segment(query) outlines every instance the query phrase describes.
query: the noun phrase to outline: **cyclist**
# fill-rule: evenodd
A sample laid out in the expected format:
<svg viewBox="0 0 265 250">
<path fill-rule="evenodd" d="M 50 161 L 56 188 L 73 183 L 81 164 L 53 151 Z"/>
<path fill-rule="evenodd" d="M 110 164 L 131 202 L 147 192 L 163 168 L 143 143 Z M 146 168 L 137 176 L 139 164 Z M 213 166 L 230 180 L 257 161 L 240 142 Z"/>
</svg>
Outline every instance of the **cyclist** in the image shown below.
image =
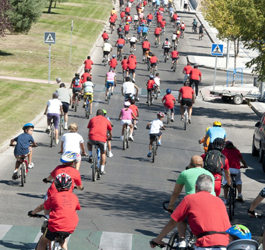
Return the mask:
<svg viewBox="0 0 265 250">
<path fill-rule="evenodd" d="M 124 56 L 124 58 L 121 63 L 123 71 L 123 77 L 124 75 L 127 76 L 128 74 L 128 61 L 127 56 Z"/>
<path fill-rule="evenodd" d="M 36 250 L 44 250 L 47 248 L 47 244 L 54 240 L 59 235 L 63 237 L 64 241 L 60 244 L 63 249 L 67 249 L 67 242 L 65 240 L 69 235 L 73 233 L 78 223 L 78 216 L 76 211 L 81 209 L 77 196 L 71 192 L 67 191 L 72 187 L 72 178 L 67 174 L 63 173 L 56 176 L 54 180 L 56 188 L 58 192 L 48 198 L 44 203 L 40 205 L 32 211 L 28 211 L 28 216 L 33 216 L 37 213 L 45 209 L 51 211 L 49 215 L 48 227 L 45 231 L 41 237 Z"/>
<path fill-rule="evenodd" d="M 182 23 L 180 25 L 180 30 L 183 36 L 184 38 L 184 36 L 186 25 L 184 21 L 182 21 Z"/>
<path fill-rule="evenodd" d="M 133 113 L 138 119 L 139 115 L 139 110 L 138 108 L 135 104 L 135 100 L 133 97 L 130 101 L 131 104 L 129 108 L 133 111 Z M 137 126 L 138 120 L 134 119 L 132 119 L 133 127 L 134 125 L 134 130 L 137 130 Z"/>
<path fill-rule="evenodd" d="M 38 146 L 37 145 L 32 136 L 34 128 L 34 125 L 31 123 L 26 123 L 23 127 L 24 133 L 23 133 L 16 137 L 12 139 L 11 139 L 10 143 L 11 147 L 16 141 L 16 144 L 14 150 L 14 155 L 16 159 L 15 168 L 14 172 L 13 173 L 12 179 L 15 180 L 18 178 L 18 169 L 20 165 L 23 161 L 22 162 L 23 158 L 28 157 L 28 168 L 33 169 L 34 165 L 32 161 L 32 147 Z"/>
<path fill-rule="evenodd" d="M 141 39 L 143 27 L 140 23 L 137 28 L 137 34 L 139 41 Z"/>
<path fill-rule="evenodd" d="M 146 38 L 144 42 L 142 42 L 142 46 L 143 56 L 143 61 L 144 61 L 146 54 L 147 51 L 149 51 L 151 46 L 150 43 L 147 38 Z"/>
<path fill-rule="evenodd" d="M 155 45 L 160 44 L 160 34 L 162 30 L 159 26 L 160 25 L 158 25 L 155 30 L 154 32 L 155 38 Z"/>
<path fill-rule="evenodd" d="M 158 74 L 157 72 L 154 78 L 155 83 L 157 88 L 158 93 L 160 93 L 160 88 L 161 80 L 159 76 L 159 72 Z"/>
<path fill-rule="evenodd" d="M 88 69 L 85 69 L 84 73 L 81 75 L 81 82 L 82 84 L 87 81 L 87 77 L 90 77 L 92 80 L 92 75 L 90 74 Z"/>
<path fill-rule="evenodd" d="M 204 35 L 204 31 L 205 29 L 203 24 L 202 23 L 199 27 L 199 40 L 203 40 L 202 39 Z"/>
<path fill-rule="evenodd" d="M 142 31 L 142 35 L 143 39 L 144 39 L 148 37 L 149 29 L 143 22 L 142 24 L 143 28 Z"/>
<path fill-rule="evenodd" d="M 185 67 L 184 67 L 182 72 L 184 75 L 183 83 L 185 83 L 188 79 L 190 75 L 191 70 L 193 69 L 192 66 L 191 67 L 189 61 Z"/>
<path fill-rule="evenodd" d="M 177 36 L 177 32 L 176 31 L 172 34 L 171 39 L 172 39 L 172 43 L 174 46 L 175 48 L 176 44 Z"/>
<path fill-rule="evenodd" d="M 64 114 L 64 130 L 67 130 L 68 117 L 69 105 L 71 105 L 71 95 L 68 90 L 68 89 L 65 88 L 65 85 L 66 84 L 62 83 L 60 84 L 60 88 L 56 90 L 56 92 L 58 95 L 58 99 L 62 102 L 62 106 Z"/>
<path fill-rule="evenodd" d="M 160 26 L 162 30 L 163 35 L 165 32 L 165 30 L 166 22 L 164 17 L 160 23 Z"/>
<path fill-rule="evenodd" d="M 242 202 L 243 204 L 242 187 L 242 183 L 240 169 L 241 168 L 240 163 L 242 163 L 245 169 L 246 167 L 247 169 L 247 165 L 241 153 L 234 145 L 231 141 L 226 141 L 225 146 L 222 152 L 228 160 L 230 173 L 235 175 L 236 187 L 238 191 L 238 196 L 237 201 Z M 226 204 L 227 199 L 228 189 L 226 186 L 226 180 L 225 177 L 223 182 L 224 190 L 224 201 Z"/>
<path fill-rule="evenodd" d="M 150 12 L 147 16 L 147 25 L 150 27 L 152 23 L 153 17 L 152 13 Z"/>
<path fill-rule="evenodd" d="M 128 22 L 129 26 L 132 22 L 132 17 L 129 15 L 127 15 L 126 20 L 126 22 Z"/>
<path fill-rule="evenodd" d="M 125 101 L 124 104 L 124 108 L 120 110 L 119 119 L 121 120 L 122 130 L 121 135 L 121 139 L 123 142 L 124 131 L 126 123 L 130 128 L 129 140 L 134 141 L 133 134 L 133 128 L 132 119 L 133 119 L 137 120 L 138 118 L 134 115 L 133 111 L 129 108 L 131 104 L 129 101 Z"/>
<path fill-rule="evenodd" d="M 88 124 L 87 128 L 89 129 L 87 147 L 88 145 L 89 157 L 89 163 L 92 163 L 92 158 L 93 160 L 92 153 L 92 145 L 99 144 L 100 146 L 101 160 L 101 164 L 100 168 L 101 174 L 105 174 L 106 151 L 107 143 L 107 137 L 110 141 L 112 138 L 112 127 L 110 121 L 106 118 L 104 117 L 104 113 L 102 109 L 98 109 L 96 116 L 91 119 Z M 107 136 L 108 133 L 108 138 Z"/>
<path fill-rule="evenodd" d="M 199 144 L 201 144 L 205 142 L 206 144 L 204 147 L 204 149 L 205 155 L 208 151 L 208 149 L 210 138 L 208 137 L 207 141 L 205 141 L 206 135 L 200 140 L 199 139 Z M 207 131 L 211 128 L 209 127 L 206 128 L 206 134 L 207 132 Z"/>
<path fill-rule="evenodd" d="M 134 26 L 136 27 L 138 23 L 139 19 L 139 17 L 137 13 L 135 13 L 133 18 L 134 22 Z"/>
<path fill-rule="evenodd" d="M 181 21 L 180 17 L 178 16 L 176 20 L 176 27 L 179 32 Z M 180 35 L 180 32 L 179 33 Z"/>
<path fill-rule="evenodd" d="M 55 91 L 52 96 L 53 98 L 48 101 L 47 104 L 44 114 L 45 115 L 47 115 L 47 127 L 46 132 L 49 132 L 50 130 L 51 120 L 53 120 L 55 131 L 55 141 L 57 145 L 59 143 L 58 134 L 59 123 L 60 119 L 60 115 L 63 115 L 62 102 L 58 99 L 58 95 Z"/>
<path fill-rule="evenodd" d="M 148 103 L 149 95 L 150 92 L 152 96 L 153 95 L 153 91 L 155 86 L 153 85 L 155 85 L 154 76 L 152 75 L 150 75 L 149 79 L 146 85 L 147 87 L 147 99 L 146 103 Z"/>
<path fill-rule="evenodd" d="M 116 55 L 112 55 L 112 59 L 109 61 L 110 69 L 110 70 L 113 69 L 115 73 L 115 71 L 116 67 L 118 63 L 116 57 Z"/>
<path fill-rule="evenodd" d="M 111 140 L 108 139 L 107 141 L 108 153 L 107 157 L 111 158 L 112 156 L 113 158 L 113 155 L 111 151 Z M 110 118 L 108 117 L 106 117 L 107 112 L 105 109 L 102 109 L 102 110 L 104 114 L 104 118 L 105 116 L 110 122 Z M 112 128 L 113 126 L 113 124 L 111 123 Z M 107 136 L 109 136 L 108 133 Z"/>
<path fill-rule="evenodd" d="M 157 119 L 154 120 L 148 123 L 147 126 L 150 127 L 149 134 L 150 141 L 149 144 L 149 151 L 147 155 L 147 157 L 151 157 L 152 144 L 156 137 L 157 136 L 159 137 L 158 142 L 158 146 L 159 146 L 163 145 L 161 144 L 162 134 L 161 129 L 165 129 L 163 122 L 163 119 L 165 115 L 163 112 L 157 112 Z"/>
<path fill-rule="evenodd" d="M 125 95 L 125 99 L 127 99 L 132 95 L 134 95 L 136 99 L 137 100 L 139 101 L 138 97 L 137 99 L 139 89 L 138 86 L 136 86 L 133 82 L 132 83 L 130 78 L 128 75 L 125 79 L 125 81 L 122 86 L 121 88 L 121 92 L 124 97 Z"/>
<path fill-rule="evenodd" d="M 110 27 L 111 30 L 114 29 L 116 20 L 116 16 L 113 14 L 112 13 L 109 19 Z"/>
<path fill-rule="evenodd" d="M 116 75 L 113 68 L 111 68 L 109 72 L 106 74 L 105 83 L 106 88 L 105 97 L 106 102 L 107 100 L 107 96 L 109 88 L 111 87 L 111 95 L 113 95 L 114 85 L 116 88 Z"/>
<path fill-rule="evenodd" d="M 181 119 L 181 121 L 184 121 L 184 106 L 186 105 L 188 108 L 188 113 L 189 119 L 188 117 L 188 122 L 191 123 L 192 107 L 192 106 L 195 102 L 195 97 L 193 89 L 190 87 L 189 87 L 187 82 L 185 82 L 184 85 L 179 91 L 178 103 L 180 103 Z"/>
<path fill-rule="evenodd" d="M 124 36 L 126 40 L 128 40 L 130 28 L 129 22 L 126 22 L 126 23 L 124 27 Z"/>
<path fill-rule="evenodd" d="M 136 37 L 136 35 L 134 35 L 129 39 L 130 43 L 130 48 L 131 52 L 132 50 L 136 50 L 136 44 L 138 41 Z"/>
<path fill-rule="evenodd" d="M 197 33 L 197 21 L 195 18 L 192 23 L 193 29 L 194 32 Z"/>
<path fill-rule="evenodd" d="M 124 23 L 125 21 L 125 11 L 122 9 L 120 13 L 121 23 Z"/>
<path fill-rule="evenodd" d="M 210 142 L 208 147 L 208 151 L 209 150 L 213 149 L 213 141 L 217 138 L 221 138 L 225 140 L 226 140 L 226 132 L 222 127 L 222 126 L 221 122 L 217 121 L 214 121 L 213 123 L 213 127 L 212 127 L 207 131 L 205 139 L 206 140 L 207 140 L 209 136 L 210 140 Z M 206 146 L 206 143 L 204 143 L 204 146 Z"/>
<path fill-rule="evenodd" d="M 198 155 L 194 155 L 191 159 L 189 164 L 186 168 L 186 170 L 182 171 L 176 181 L 173 192 L 171 196 L 170 201 L 167 209 L 174 210 L 174 205 L 179 196 L 183 189 L 184 186 L 185 188 L 185 195 L 187 195 L 194 194 L 196 190 L 195 191 L 195 186 L 197 178 L 202 174 L 205 174 L 211 176 L 213 185 L 212 188 L 211 194 L 215 196 L 214 187 L 214 178 L 212 174 L 207 170 L 203 168 L 203 161 L 202 157 Z"/>
<path fill-rule="evenodd" d="M 123 48 L 125 44 L 125 41 L 123 36 L 122 36 L 116 41 L 115 46 L 117 46 L 117 53 L 118 55 L 120 49 L 121 53 L 123 53 Z"/>
<path fill-rule="evenodd" d="M 171 48 L 172 47 L 170 42 L 169 42 L 168 38 L 166 38 L 162 45 L 162 49 L 164 49 L 164 58 L 166 56 L 168 59 L 169 55 L 169 51 Z"/>
<path fill-rule="evenodd" d="M 213 183 L 212 178 L 208 175 L 202 174 L 197 178 L 196 185 L 196 193 L 185 196 L 184 198 L 174 211 L 171 216 L 170 220 L 157 237 L 150 242 L 151 247 L 153 248 L 158 245 L 163 245 L 167 244 L 161 240 L 176 226 L 178 227 L 179 239 L 178 248 L 185 248 L 186 246 L 185 236 L 186 228 L 186 222 L 184 221 L 187 217 L 191 230 L 196 237 L 195 248 L 204 249 L 213 248 L 217 250 L 223 250 L 229 244 L 229 237 L 223 232 L 231 226 L 228 216 L 226 207 L 221 199 L 211 194 Z"/>
<path fill-rule="evenodd" d="M 173 69 L 173 65 L 175 61 L 177 67 L 178 65 L 179 53 L 174 47 L 174 49 L 171 53 L 172 62 L 172 66 L 171 69 Z"/>
<path fill-rule="evenodd" d="M 92 70 L 92 65 L 94 64 L 93 61 L 92 61 L 90 56 L 87 56 L 87 58 L 84 62 L 84 70 L 88 69 L 90 73 Z"/>
<path fill-rule="evenodd" d="M 132 81 L 135 82 L 135 72 L 137 63 L 136 56 L 132 54 L 134 53 L 132 52 L 128 59 L 128 65 L 129 75 L 132 75 L 132 79 L 133 77 Z"/>
<path fill-rule="evenodd" d="M 78 96 L 80 92 L 81 94 L 82 89 L 82 85 L 80 77 L 80 74 L 78 73 L 76 73 L 74 78 L 72 80 L 70 88 L 72 88 L 72 94 L 73 92 L 72 99 L 72 108 L 74 108 L 75 100 L 77 95 Z"/>
<path fill-rule="evenodd" d="M 126 15 L 130 15 L 130 7 L 127 6 L 125 9 L 125 13 Z"/>
<path fill-rule="evenodd" d="M 109 62 L 109 55 L 112 50 L 112 46 L 109 42 L 107 39 L 103 45 L 102 50 L 103 48 L 103 57 L 102 64 L 104 61 L 106 55 Z"/>
<path fill-rule="evenodd" d="M 124 29 L 123 29 L 121 24 L 120 23 L 118 29 L 117 27 L 117 32 L 118 38 L 121 38 L 124 34 Z"/>
<path fill-rule="evenodd" d="M 170 111 L 169 110 L 171 111 L 171 121 L 174 122 L 174 106 L 176 102 L 176 101 L 175 97 L 171 94 L 171 89 L 167 89 L 166 91 L 166 95 L 162 98 L 162 103 L 163 103 L 166 110 L 165 114 L 166 113 Z"/>
<path fill-rule="evenodd" d="M 177 12 L 175 12 L 172 16 L 171 20 L 173 23 L 173 28 L 175 26 L 177 18 L 178 18 Z"/>
<path fill-rule="evenodd" d="M 152 70 L 152 68 L 155 68 L 155 71 L 157 71 L 157 64 L 159 61 L 157 57 L 156 57 L 154 53 L 153 52 L 151 57 L 151 53 L 149 53 L 150 59 L 150 63 L 151 65 L 150 70 Z"/>
<path fill-rule="evenodd" d="M 198 68 L 198 65 L 196 64 L 194 64 L 194 68 L 190 71 L 190 86 L 191 88 L 194 82 L 195 86 L 196 98 L 198 95 L 198 85 L 200 81 L 201 83 L 202 76 L 201 72 Z"/>
<path fill-rule="evenodd" d="M 109 36 L 105 30 L 102 35 L 103 40 L 104 42 L 109 39 Z"/>
<path fill-rule="evenodd" d="M 91 79 L 91 77 L 87 77 L 87 80 L 83 85 L 82 89 L 84 94 L 83 99 L 84 103 L 83 104 L 83 109 L 85 106 L 88 98 L 89 101 L 90 109 L 90 114 L 92 114 L 93 97 L 94 87 L 94 85 Z"/>
</svg>

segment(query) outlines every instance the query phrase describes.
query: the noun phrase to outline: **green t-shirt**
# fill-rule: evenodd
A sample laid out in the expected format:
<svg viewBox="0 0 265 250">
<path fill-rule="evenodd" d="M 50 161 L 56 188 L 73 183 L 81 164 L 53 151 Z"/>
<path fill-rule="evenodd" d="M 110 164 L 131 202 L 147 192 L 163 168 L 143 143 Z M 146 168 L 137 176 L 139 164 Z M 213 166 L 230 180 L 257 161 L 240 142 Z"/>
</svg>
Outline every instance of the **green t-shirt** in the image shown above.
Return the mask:
<svg viewBox="0 0 265 250">
<path fill-rule="evenodd" d="M 202 175 L 200 174 L 205 174 L 211 176 L 213 181 L 213 188 L 211 194 L 215 195 L 214 189 L 214 185 L 215 181 L 214 180 L 214 176 L 207 170 L 203 168 L 199 167 L 194 167 L 196 168 L 191 168 L 182 172 L 181 173 L 178 178 L 176 182 L 177 183 L 185 186 L 185 191 L 186 195 L 195 193 L 195 184 L 197 180 L 198 176 Z"/>
</svg>

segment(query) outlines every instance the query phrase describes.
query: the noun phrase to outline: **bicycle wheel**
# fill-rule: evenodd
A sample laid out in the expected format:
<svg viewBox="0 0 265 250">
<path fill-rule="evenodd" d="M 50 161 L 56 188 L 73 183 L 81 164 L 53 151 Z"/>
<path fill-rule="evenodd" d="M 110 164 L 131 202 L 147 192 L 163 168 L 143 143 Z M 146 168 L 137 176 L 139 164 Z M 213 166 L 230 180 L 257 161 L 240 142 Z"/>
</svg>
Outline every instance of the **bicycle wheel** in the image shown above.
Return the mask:
<svg viewBox="0 0 265 250">
<path fill-rule="evenodd" d="M 167 124 L 169 124 L 170 120 L 170 110 L 168 110 L 167 113 Z"/>
<path fill-rule="evenodd" d="M 123 140 L 123 150 L 127 149 L 126 148 L 126 140 L 127 134 L 127 130 L 125 127 L 124 131 Z"/>
<path fill-rule="evenodd" d="M 21 186 L 24 187 L 25 179 L 25 171 L 26 173 L 25 165 L 24 161 L 21 165 L 21 177 L 20 175 L 21 181 Z"/>
<path fill-rule="evenodd" d="M 127 129 L 126 133 L 127 131 L 126 136 L 127 134 L 126 139 L 126 147 L 129 148 L 129 132 L 130 134 L 129 130 L 130 132 L 129 127 L 128 125 Z"/>
<path fill-rule="evenodd" d="M 62 131 L 63 127 L 62 129 L 63 125 L 62 117 L 60 117 L 59 131 L 59 135 L 60 137 L 62 135 Z"/>
<path fill-rule="evenodd" d="M 95 149 L 93 153 L 93 158 L 92 173 L 92 181 L 95 182 L 97 178 L 96 179 L 97 173 L 97 168 L 96 170 L 97 166 L 97 152 L 96 148 L 93 149 Z"/>
<path fill-rule="evenodd" d="M 184 130 L 186 130 L 188 122 L 188 114 L 186 109 L 185 108 L 184 117 Z"/>
<path fill-rule="evenodd" d="M 100 167 L 101 161 L 101 155 L 99 147 L 97 150 L 97 169 L 96 170 L 97 174 L 97 178 L 100 179 L 101 175 L 101 165 Z"/>
<path fill-rule="evenodd" d="M 148 98 L 147 103 L 148 101 L 148 106 L 152 105 L 151 104 L 151 102 L 150 98 L 151 100 L 150 91 L 148 94 Z"/>
<path fill-rule="evenodd" d="M 234 194 L 232 188 L 229 189 L 228 200 L 229 204 L 228 213 L 230 221 L 232 220 L 233 214 L 232 208 L 233 206 L 233 198 L 234 200 L 233 196 Z"/>
<path fill-rule="evenodd" d="M 55 135 L 54 126 L 52 122 L 50 130 L 50 147 L 54 147 L 53 146 Z"/>
<path fill-rule="evenodd" d="M 76 96 L 75 98 L 74 111 L 77 112 L 77 104 L 78 106 L 77 102 L 78 98 Z"/>
<path fill-rule="evenodd" d="M 154 140 L 152 144 L 152 154 L 151 159 L 153 164 L 155 162 L 156 150 L 156 140 Z"/>
<path fill-rule="evenodd" d="M 176 62 L 174 62 L 173 67 L 173 72 L 177 71 L 176 70 Z"/>
<path fill-rule="evenodd" d="M 178 232 L 174 232 L 171 236 L 169 240 L 168 245 L 166 249 L 167 250 L 171 250 L 174 246 L 174 248 L 178 246 L 179 240 L 179 236 Z"/>
</svg>

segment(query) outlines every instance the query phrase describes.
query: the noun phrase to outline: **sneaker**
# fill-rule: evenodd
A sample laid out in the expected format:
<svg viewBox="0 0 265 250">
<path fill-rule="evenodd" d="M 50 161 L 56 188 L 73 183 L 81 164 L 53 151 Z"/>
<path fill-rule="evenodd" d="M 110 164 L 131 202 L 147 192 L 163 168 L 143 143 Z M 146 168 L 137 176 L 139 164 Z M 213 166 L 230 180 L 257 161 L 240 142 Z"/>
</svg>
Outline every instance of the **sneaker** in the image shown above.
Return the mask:
<svg viewBox="0 0 265 250">
<path fill-rule="evenodd" d="M 191 119 L 189 117 L 188 122 L 190 125 L 191 123 Z"/>
<path fill-rule="evenodd" d="M 59 139 L 56 139 L 55 143 L 58 145 L 59 143 Z"/>
<path fill-rule="evenodd" d="M 71 107 L 73 110 L 74 107 L 73 103 Z"/>
<path fill-rule="evenodd" d="M 102 175 L 106 174 L 106 171 L 101 171 L 100 175 L 101 174 Z"/>
<path fill-rule="evenodd" d="M 184 118 L 182 116 L 180 120 L 183 122 L 184 120 Z"/>
<path fill-rule="evenodd" d="M 137 125 L 134 125 L 134 130 L 137 130 Z"/>
<path fill-rule="evenodd" d="M 50 133 L 50 127 L 49 125 L 46 129 L 47 134 L 49 131 Z"/>
<path fill-rule="evenodd" d="M 92 155 L 90 155 L 88 161 L 88 162 L 92 164 L 93 163 L 93 159 Z"/>
<path fill-rule="evenodd" d="M 120 139 L 122 142 L 124 138 L 124 136 L 121 136 Z"/>
<path fill-rule="evenodd" d="M 160 141 L 158 141 L 158 146 L 161 146 L 162 145 Z"/>
<path fill-rule="evenodd" d="M 109 158 L 113 157 L 113 156 L 112 152 L 109 152 L 108 156 Z"/>
<path fill-rule="evenodd" d="M 150 151 L 147 155 L 147 157 L 151 157 L 151 153 Z"/>
<path fill-rule="evenodd" d="M 68 129 L 67 126 L 64 126 L 64 130 L 67 130 Z"/>
<path fill-rule="evenodd" d="M 244 202 L 242 194 L 238 194 L 238 198 L 236 200 L 241 203 L 245 203 Z"/>
<path fill-rule="evenodd" d="M 170 68 L 173 69 L 173 66 Z"/>
<path fill-rule="evenodd" d="M 186 242 L 187 241 L 183 240 L 179 242 L 178 247 L 179 248 L 186 248 Z"/>
<path fill-rule="evenodd" d="M 171 118 L 171 122 L 174 122 L 174 118 Z"/>
<path fill-rule="evenodd" d="M 132 135 L 131 136 L 130 135 L 128 139 L 132 141 L 134 141 L 134 139 Z"/>
<path fill-rule="evenodd" d="M 13 181 L 14 180 L 18 179 L 18 175 L 17 172 L 14 172 L 12 176 Z"/>
<path fill-rule="evenodd" d="M 29 165 L 28 163 L 28 168 L 31 169 L 34 167 L 34 163 L 30 163 Z"/>
<path fill-rule="evenodd" d="M 248 209 L 247 211 L 249 216 L 253 217 L 257 217 L 258 214 L 254 211 L 256 210 L 252 211 L 251 211 Z"/>
</svg>

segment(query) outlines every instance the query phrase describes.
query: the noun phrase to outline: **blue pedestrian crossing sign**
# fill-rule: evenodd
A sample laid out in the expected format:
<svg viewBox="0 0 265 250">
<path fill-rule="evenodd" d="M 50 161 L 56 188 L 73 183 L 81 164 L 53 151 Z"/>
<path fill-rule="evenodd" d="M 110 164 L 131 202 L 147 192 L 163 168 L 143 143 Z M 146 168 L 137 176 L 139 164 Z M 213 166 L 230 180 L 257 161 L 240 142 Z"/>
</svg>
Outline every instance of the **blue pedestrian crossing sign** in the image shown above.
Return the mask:
<svg viewBox="0 0 265 250">
<path fill-rule="evenodd" d="M 212 44 L 211 55 L 216 56 L 223 56 L 223 44 Z"/>
<path fill-rule="evenodd" d="M 44 43 L 51 44 L 55 44 L 56 40 L 56 33 L 54 32 L 45 32 L 44 35 Z"/>
</svg>

